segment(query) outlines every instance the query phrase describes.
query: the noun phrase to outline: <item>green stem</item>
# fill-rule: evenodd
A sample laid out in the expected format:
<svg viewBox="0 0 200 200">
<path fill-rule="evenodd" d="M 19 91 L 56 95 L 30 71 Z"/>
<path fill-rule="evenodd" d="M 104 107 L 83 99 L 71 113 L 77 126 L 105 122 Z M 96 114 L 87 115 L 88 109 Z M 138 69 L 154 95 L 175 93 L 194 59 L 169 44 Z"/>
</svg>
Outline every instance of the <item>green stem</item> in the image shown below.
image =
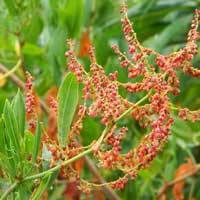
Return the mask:
<svg viewBox="0 0 200 200">
<path fill-rule="evenodd" d="M 107 126 L 104 130 L 97 142 L 93 145 L 92 149 L 95 151 L 97 151 L 99 148 L 105 136 L 111 128 L 113 125 L 112 123 L 111 125 Z"/>
<path fill-rule="evenodd" d="M 48 174 L 50 174 L 58 170 L 62 167 L 67 165 L 71 163 L 88 154 L 92 152 L 93 151 L 91 147 L 90 149 L 87 150 L 70 159 L 65 161 L 58 165 L 52 168 L 37 174 L 23 178 L 20 182 L 12 184 L 1 197 L 0 200 L 5 200 L 8 195 L 15 190 L 18 185 L 27 181 L 33 180 L 38 178 L 42 178 L 44 176 Z"/>
<path fill-rule="evenodd" d="M 0 80 L 1 80 L 9 76 L 20 67 L 22 63 L 21 58 L 17 63 L 11 70 L 4 74 L 0 76 Z"/>
<path fill-rule="evenodd" d="M 17 187 L 19 183 L 16 182 L 12 184 L 5 192 L 1 197 L 0 200 L 2 200 L 6 199 L 9 194 L 13 191 L 14 191 L 16 187 Z"/>
<path fill-rule="evenodd" d="M 176 111 L 180 109 L 176 107 L 171 104 L 170 106 L 169 104 L 170 109 L 172 110 L 176 110 Z"/>
<path fill-rule="evenodd" d="M 26 177 L 21 181 L 24 182 L 26 181 L 35 179 L 40 178 L 49 173 L 55 172 L 56 171 L 62 167 L 67 165 L 73 162 L 86 155 L 92 152 L 92 149 L 89 149 L 87 150 L 68 160 L 67 160 L 60 164 L 50 169 L 43 172 L 39 173 L 38 174 Z"/>
<path fill-rule="evenodd" d="M 129 113 L 137 106 L 144 101 L 149 97 L 149 94 L 146 95 L 141 99 L 138 101 L 131 107 L 127 110 L 115 120 L 115 122 L 119 121 L 121 119 Z"/>
</svg>

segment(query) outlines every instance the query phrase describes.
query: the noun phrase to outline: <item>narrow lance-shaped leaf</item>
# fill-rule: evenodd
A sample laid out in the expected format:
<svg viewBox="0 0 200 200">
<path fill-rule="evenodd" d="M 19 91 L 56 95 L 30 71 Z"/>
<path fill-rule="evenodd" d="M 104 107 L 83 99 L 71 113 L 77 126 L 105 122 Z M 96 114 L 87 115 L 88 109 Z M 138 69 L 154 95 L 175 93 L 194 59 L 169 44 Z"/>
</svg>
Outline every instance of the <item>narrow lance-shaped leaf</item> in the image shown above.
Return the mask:
<svg viewBox="0 0 200 200">
<path fill-rule="evenodd" d="M 10 149 L 10 144 L 7 138 L 7 141 L 6 138 L 7 133 L 5 127 L 4 119 L 1 118 L 0 121 L 0 165 L 1 169 L 14 176 L 16 173 L 15 166 L 15 159 Z"/>
<path fill-rule="evenodd" d="M 13 112 L 11 104 L 10 105 L 9 101 L 6 101 L 4 108 L 4 112 L 3 115 L 5 122 L 5 126 L 8 138 L 12 144 L 18 156 L 20 153 L 20 148 L 19 133 L 16 119 L 14 115 L 14 112 Z"/>
<path fill-rule="evenodd" d="M 5 125 L 5 137 L 6 151 L 6 155 L 8 159 L 8 164 L 9 174 L 10 172 L 11 176 L 15 176 L 18 172 L 17 167 L 18 169 L 19 163 L 23 162 L 22 161 L 21 158 L 20 139 L 20 135 L 17 124 L 17 120 L 14 114 L 12 106 L 9 102 L 8 99 L 4 105 L 3 118 Z"/>
<path fill-rule="evenodd" d="M 21 185 L 18 187 L 19 195 L 19 199 L 28 199 L 30 195 L 28 195 L 26 190 L 24 186 L 25 185 Z"/>
<path fill-rule="evenodd" d="M 47 174 L 42 180 L 40 183 L 40 184 L 37 189 L 37 191 L 36 189 L 32 197 L 30 198 L 33 200 L 40 200 L 43 194 L 46 190 L 48 187 L 49 183 L 51 179 L 51 174 Z"/>
<path fill-rule="evenodd" d="M 37 132 L 34 136 L 32 133 L 33 132 L 31 132 L 27 130 L 28 131 L 25 131 L 24 139 L 25 149 L 26 155 L 27 157 L 30 153 L 30 151 L 33 155 L 34 144 Z"/>
<path fill-rule="evenodd" d="M 16 153 L 13 150 L 11 145 L 7 143 L 9 143 L 8 138 L 7 137 L 6 143 L 8 144 L 6 150 L 7 150 L 6 153 L 6 163 L 4 160 L 4 164 L 8 165 L 6 167 L 8 171 L 8 174 L 13 177 L 16 176 L 17 172 L 18 173 L 17 169 L 17 165 L 19 162 L 18 163 L 19 159 L 19 157 L 17 161 L 16 157 Z M 6 133 L 7 135 L 7 132 Z"/>
<path fill-rule="evenodd" d="M 4 124 L 3 119 L 0 119 L 0 153 L 6 154 L 5 153 L 5 135 Z"/>
<path fill-rule="evenodd" d="M 31 199 L 34 200 L 40 200 L 45 191 L 53 184 L 53 182 L 57 177 L 59 173 L 59 170 L 58 170 L 54 172 L 49 174 L 49 173 L 45 175 L 43 179 L 41 181 L 39 186 L 38 187 L 35 191 Z"/>
<path fill-rule="evenodd" d="M 63 194 L 65 190 L 66 186 L 67 185 L 62 184 L 58 185 L 60 186 L 54 187 L 53 193 L 49 198 L 49 200 L 52 200 L 59 199 L 59 196 L 60 198 Z"/>
<path fill-rule="evenodd" d="M 24 99 L 22 94 L 18 89 L 18 92 L 14 99 L 13 104 L 13 108 L 15 116 L 15 117 L 17 120 L 18 130 L 21 136 L 24 137 L 24 133 L 25 121 L 25 106 Z"/>
<path fill-rule="evenodd" d="M 65 145 L 67 140 L 67 135 L 69 132 L 70 128 L 76 109 L 78 102 L 78 83 L 74 74 L 69 72 L 63 81 L 59 89 L 58 96 L 58 134 L 59 142 L 61 145 Z"/>
<path fill-rule="evenodd" d="M 35 134 L 34 144 L 32 158 L 32 163 L 36 163 L 34 162 L 36 161 L 40 146 L 41 137 L 42 133 L 40 122 L 38 120 L 37 124 L 36 135 Z"/>
</svg>

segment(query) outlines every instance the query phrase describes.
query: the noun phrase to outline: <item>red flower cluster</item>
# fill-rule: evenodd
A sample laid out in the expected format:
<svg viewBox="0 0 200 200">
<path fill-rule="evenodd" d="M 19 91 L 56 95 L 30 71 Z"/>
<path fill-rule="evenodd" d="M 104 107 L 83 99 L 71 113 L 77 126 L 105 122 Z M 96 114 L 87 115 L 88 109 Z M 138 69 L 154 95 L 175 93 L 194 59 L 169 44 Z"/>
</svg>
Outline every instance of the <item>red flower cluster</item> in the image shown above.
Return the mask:
<svg viewBox="0 0 200 200">
<path fill-rule="evenodd" d="M 119 129 L 119 134 L 116 136 L 114 136 L 114 131 L 116 127 L 113 127 L 109 133 L 108 133 L 106 141 L 107 143 L 108 144 L 112 146 L 113 147 L 109 150 L 101 152 L 102 151 L 98 151 L 96 155 L 97 156 L 99 161 L 100 161 L 101 166 L 107 169 L 109 169 L 113 168 L 119 163 L 120 157 L 120 151 L 123 149 L 121 148 L 123 147 L 119 146 L 120 142 L 122 139 L 126 131 L 127 133 L 128 128 L 124 127 Z"/>
<path fill-rule="evenodd" d="M 29 72 L 26 72 L 26 76 L 25 93 L 25 105 L 27 118 L 29 121 L 29 130 L 33 133 L 35 132 L 36 126 L 36 121 L 37 117 L 36 110 L 35 105 L 36 107 L 36 97 L 35 99 L 33 88 L 34 90 L 32 81 L 34 80 L 33 78 Z"/>
<path fill-rule="evenodd" d="M 117 73 L 110 75 L 110 80 L 106 75 L 102 66 L 98 65 L 96 62 L 94 54 L 94 50 L 92 47 L 89 52 L 91 63 L 91 67 L 90 69 L 91 73 L 91 77 L 78 62 L 74 56 L 74 53 L 69 53 L 73 51 L 73 47 L 72 43 L 68 39 L 67 43 L 69 44 L 70 50 L 66 54 L 69 59 L 69 63 L 68 65 L 70 70 L 74 72 L 78 80 L 81 80 L 84 84 L 83 95 L 84 93 L 84 99 L 89 99 L 93 100 L 93 102 L 88 109 L 88 114 L 92 117 L 101 116 L 101 123 L 106 124 L 114 120 L 120 116 L 124 112 L 127 107 L 127 101 L 122 98 L 118 93 L 118 86 L 117 82 L 113 82 L 112 80 L 117 78 Z M 80 77 L 80 71 L 82 72 Z"/>
<path fill-rule="evenodd" d="M 151 49 L 142 46 L 137 39 L 136 35 L 128 18 L 126 5 L 124 4 L 121 10 L 124 16 L 121 21 L 123 30 L 128 47 L 128 52 L 120 52 L 118 45 L 113 45 L 114 52 L 119 56 L 118 59 L 122 68 L 128 68 L 128 78 L 133 79 L 140 76 L 142 81 L 134 83 L 130 82 L 126 83 L 121 83 L 117 80 L 118 74 L 117 70 L 107 76 L 102 66 L 97 64 L 94 53 L 94 48 L 91 47 L 89 53 L 91 65 L 90 72 L 86 72 L 82 65 L 78 61 L 75 56 L 72 41 L 66 40 L 70 50 L 65 54 L 68 58 L 68 64 L 69 70 L 75 74 L 79 83 L 84 85 L 83 93 L 84 105 L 80 106 L 78 116 L 81 116 L 81 120 L 87 115 L 93 118 L 96 117 L 101 117 L 101 123 L 105 125 L 105 129 L 102 134 L 101 138 L 97 142 L 99 148 L 94 148 L 94 154 L 98 159 L 101 166 L 107 169 L 120 170 L 126 173 L 124 177 L 110 183 L 112 188 L 122 189 L 128 180 L 128 176 L 133 179 L 137 176 L 137 172 L 141 169 L 149 167 L 150 163 L 162 149 L 163 145 L 167 142 L 167 138 L 171 134 L 170 129 L 174 122 L 169 94 L 179 95 L 179 81 L 176 70 L 179 68 L 185 73 L 190 74 L 195 77 L 200 77 L 200 70 L 193 68 L 191 61 L 198 52 L 196 41 L 200 40 L 200 36 L 197 29 L 200 22 L 199 18 L 200 10 L 196 10 L 194 18 L 192 22 L 191 29 L 188 34 L 186 46 L 178 51 L 167 55 L 163 55 Z M 142 127 L 151 127 L 151 132 L 143 138 L 138 146 L 134 150 L 132 149 L 126 154 L 121 154 L 122 147 L 119 144 L 128 129 L 126 127 L 120 128 L 117 123 L 121 119 L 128 114 L 140 123 Z M 125 88 L 128 93 L 135 93 L 142 90 L 146 95 L 136 103 L 131 102 L 121 96 L 118 91 L 120 86 Z M 182 119 L 195 121 L 200 119 L 200 110 L 194 111 L 190 111 L 187 109 L 180 109 L 179 115 Z M 78 133 L 83 126 L 79 119 L 72 127 L 78 127 Z M 154 64 L 150 64 L 148 58 L 153 55 L 155 57 Z M 85 103 L 89 100 L 90 103 Z"/>
<path fill-rule="evenodd" d="M 25 102 L 26 112 L 30 114 L 31 113 L 33 112 L 33 108 L 35 105 L 35 98 L 33 94 L 33 85 L 32 80 L 33 82 L 33 77 L 29 74 L 31 73 L 26 72 L 26 77 L 25 92 L 26 98 Z"/>
<path fill-rule="evenodd" d="M 189 120 L 193 122 L 194 123 L 196 122 L 194 121 L 200 120 L 200 109 L 199 109 L 195 111 L 191 111 L 187 108 L 181 108 L 180 107 L 178 116 L 186 121 Z"/>
</svg>

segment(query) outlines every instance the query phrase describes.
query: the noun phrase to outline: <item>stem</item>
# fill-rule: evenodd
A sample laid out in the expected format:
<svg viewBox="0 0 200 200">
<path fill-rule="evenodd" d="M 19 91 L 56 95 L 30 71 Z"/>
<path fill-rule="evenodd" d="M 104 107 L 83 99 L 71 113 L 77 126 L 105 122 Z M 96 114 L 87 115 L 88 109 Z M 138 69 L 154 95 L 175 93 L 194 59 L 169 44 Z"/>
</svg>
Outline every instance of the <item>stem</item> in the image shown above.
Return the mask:
<svg viewBox="0 0 200 200">
<path fill-rule="evenodd" d="M 195 169 L 190 172 L 189 171 L 186 175 L 185 173 L 184 175 L 179 177 L 172 181 L 167 183 L 162 189 L 161 187 L 161 190 L 158 195 L 156 199 L 159 200 L 162 196 L 163 195 L 164 195 L 168 188 L 182 181 L 191 176 L 193 176 L 197 174 L 200 170 L 200 164 L 199 164 L 195 166 Z"/>
<path fill-rule="evenodd" d="M 175 111 L 180 110 L 178 108 L 172 105 L 169 107 L 173 110 L 177 110 Z"/>
<path fill-rule="evenodd" d="M 134 108 L 144 101 L 149 97 L 149 94 L 146 95 L 141 99 L 138 101 L 131 107 L 127 110 L 115 120 L 115 122 L 119 121 L 121 119 L 126 115 L 131 112 Z"/>
<path fill-rule="evenodd" d="M 107 183 L 106 182 L 99 172 L 97 168 L 93 163 L 91 159 L 87 156 L 84 157 L 85 161 L 89 167 L 91 171 L 93 174 L 93 176 L 94 174 L 96 179 L 97 177 L 98 182 L 105 185 L 103 185 L 103 190 L 107 196 L 109 198 L 107 199 L 114 200 L 120 200 L 120 197 L 112 190 L 108 184 L 106 184 L 104 183 Z"/>
<path fill-rule="evenodd" d="M 12 69 L 1 76 L 0 75 L 0 80 L 1 80 L 9 76 L 20 67 L 22 63 L 21 59 L 19 59 L 19 61 L 17 63 Z"/>
<path fill-rule="evenodd" d="M 56 171 L 62 167 L 67 165 L 73 162 L 86 155 L 92 152 L 92 149 L 89 149 L 87 150 L 68 160 L 67 160 L 60 164 L 54 167 L 43 172 L 39 173 L 35 175 L 29 176 L 24 178 L 22 181 L 23 182 L 30 180 L 31 180 L 43 177 L 44 176 L 49 173 L 55 172 Z"/>
<path fill-rule="evenodd" d="M 90 153 L 93 151 L 91 147 L 90 149 L 87 150 L 70 159 L 65 161 L 58 165 L 52 168 L 37 174 L 30 176 L 26 177 L 19 182 L 17 183 L 12 184 L 1 197 L 0 200 L 2 200 L 6 199 L 7 196 L 12 192 L 13 192 L 18 185 L 27 181 L 32 180 L 39 178 L 41 178 L 47 174 L 51 174 L 51 173 L 56 171 L 60 169 L 60 168 L 69 164 Z"/>
<path fill-rule="evenodd" d="M 193 199 L 193 195 L 195 187 L 196 181 L 195 176 L 192 181 L 191 188 L 190 186 L 189 196 L 188 200 L 192 200 Z"/>
<path fill-rule="evenodd" d="M 2 200 L 6 199 L 9 194 L 13 191 L 14 191 L 16 187 L 17 187 L 19 183 L 16 182 L 12 184 L 5 192 L 1 197 L 0 200 Z"/>
<path fill-rule="evenodd" d="M 105 136 L 111 128 L 113 126 L 111 125 L 109 126 L 107 126 L 104 130 L 97 142 L 93 145 L 92 149 L 95 151 L 97 151 L 99 148 Z"/>
</svg>

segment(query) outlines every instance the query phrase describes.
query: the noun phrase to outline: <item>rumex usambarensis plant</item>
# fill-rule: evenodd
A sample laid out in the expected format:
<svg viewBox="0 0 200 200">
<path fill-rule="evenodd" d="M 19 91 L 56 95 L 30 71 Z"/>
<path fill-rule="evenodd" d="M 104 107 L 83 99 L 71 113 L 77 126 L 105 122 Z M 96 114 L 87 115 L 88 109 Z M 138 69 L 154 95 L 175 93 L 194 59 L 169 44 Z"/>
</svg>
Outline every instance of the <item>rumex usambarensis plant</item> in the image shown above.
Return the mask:
<svg viewBox="0 0 200 200">
<path fill-rule="evenodd" d="M 91 188 L 98 185 L 82 179 L 73 163 L 91 152 L 98 162 L 98 166 L 110 170 L 117 170 L 124 174 L 117 179 L 103 184 L 108 184 L 114 189 L 123 189 L 129 179 L 135 179 L 140 170 L 148 168 L 153 160 L 163 148 L 171 133 L 170 129 L 174 121 L 173 117 L 176 112 L 180 118 L 194 122 L 200 119 L 200 110 L 192 111 L 187 108 L 175 107 L 170 99 L 172 95 L 178 96 L 180 92 L 177 71 L 181 71 L 196 78 L 200 78 L 200 70 L 192 66 L 193 57 L 198 54 L 197 42 L 200 38 L 198 30 L 200 10 L 196 10 L 187 39 L 185 47 L 168 55 L 162 55 L 149 48 L 143 47 L 139 42 L 128 18 L 126 5 L 124 3 L 120 11 L 123 15 L 121 21 L 124 34 L 128 47 L 128 53 L 121 52 L 117 45 L 113 45 L 113 50 L 117 54 L 122 70 L 126 70 L 130 81 L 125 83 L 118 81 L 118 71 L 106 75 L 103 66 L 98 64 L 95 58 L 95 52 L 92 46 L 89 51 L 90 70 L 86 71 L 76 57 L 73 42 L 69 39 L 67 43 L 69 49 L 66 53 L 68 72 L 60 86 L 57 99 L 49 98 L 50 112 L 54 113 L 57 119 L 58 139 L 53 141 L 46 133 L 45 129 L 38 120 L 35 104 L 37 104 L 34 92 L 31 75 L 27 73 L 27 79 L 25 93 L 26 98 L 24 104 L 23 97 L 19 91 L 12 103 L 6 102 L 0 122 L 0 155 L 1 176 L 7 183 L 7 187 L 3 191 L 1 199 L 4 199 L 13 194 L 20 197 L 21 193 L 26 193 L 27 198 L 38 199 L 50 185 L 54 185 L 56 178 L 76 181 L 82 191 L 89 192 Z M 124 136 L 129 133 L 128 127 L 120 125 L 120 121 L 130 116 L 139 123 L 142 128 L 148 128 L 149 133 L 144 136 L 137 147 L 129 150 L 125 153 L 121 153 L 123 148 L 120 144 Z M 103 130 L 99 137 L 87 147 L 82 147 L 80 138 L 84 117 L 94 118 L 102 124 Z M 123 88 L 129 95 L 135 95 L 139 92 L 143 92 L 144 96 L 136 102 L 122 96 L 118 88 Z M 27 127 L 25 127 L 25 108 L 27 116 Z M 137 77 L 139 81 L 134 81 Z"/>
</svg>

